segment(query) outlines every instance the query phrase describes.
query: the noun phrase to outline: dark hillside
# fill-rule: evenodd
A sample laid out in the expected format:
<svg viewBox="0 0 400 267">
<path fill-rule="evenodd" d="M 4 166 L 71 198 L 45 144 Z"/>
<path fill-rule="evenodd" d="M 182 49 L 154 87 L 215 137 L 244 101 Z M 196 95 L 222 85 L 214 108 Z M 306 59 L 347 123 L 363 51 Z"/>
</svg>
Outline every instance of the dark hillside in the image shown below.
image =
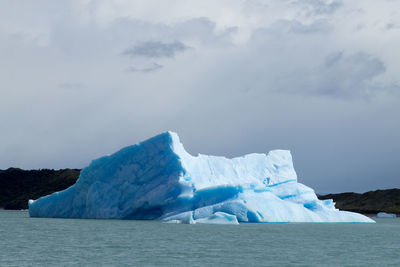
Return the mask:
<svg viewBox="0 0 400 267">
<path fill-rule="evenodd" d="M 0 208 L 9 209 L 28 209 L 28 199 L 35 199 L 53 193 L 53 192 L 62 190 L 74 184 L 79 176 L 80 170 L 76 169 L 50 170 L 51 169 L 31 170 L 24 170 L 16 168 L 10 168 L 6 170 L 0 170 Z"/>
<path fill-rule="evenodd" d="M 321 199 L 333 199 L 336 204 L 336 208 L 344 210 L 352 211 L 365 214 L 375 214 L 381 211 L 389 213 L 393 213 L 400 214 L 400 189 L 389 189 L 385 190 L 381 190 L 371 191 L 361 194 L 355 193 L 350 193 L 330 194 L 318 197 Z"/>
</svg>

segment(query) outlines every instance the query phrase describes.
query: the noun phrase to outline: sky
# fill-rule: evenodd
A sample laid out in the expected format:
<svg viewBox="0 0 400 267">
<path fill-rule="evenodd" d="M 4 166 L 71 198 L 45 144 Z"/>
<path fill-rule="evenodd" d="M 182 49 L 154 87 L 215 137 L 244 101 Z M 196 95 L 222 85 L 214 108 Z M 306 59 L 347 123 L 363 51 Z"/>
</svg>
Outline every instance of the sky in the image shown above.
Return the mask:
<svg viewBox="0 0 400 267">
<path fill-rule="evenodd" d="M 0 169 L 18 167 L 26 169 L 39 168 L 84 168 L 94 159 L 168 130 L 177 132 L 188 153 L 235 157 L 254 152 L 265 153 L 273 149 L 290 149 L 299 181 L 315 189 L 317 193 L 353 191 L 359 192 L 400 186 L 400 2 L 395 0 L 358 0 L 348 1 L 326 0 L 188 0 L 152 1 L 116 0 L 26 1 L 2 0 L 0 5 Z"/>
</svg>

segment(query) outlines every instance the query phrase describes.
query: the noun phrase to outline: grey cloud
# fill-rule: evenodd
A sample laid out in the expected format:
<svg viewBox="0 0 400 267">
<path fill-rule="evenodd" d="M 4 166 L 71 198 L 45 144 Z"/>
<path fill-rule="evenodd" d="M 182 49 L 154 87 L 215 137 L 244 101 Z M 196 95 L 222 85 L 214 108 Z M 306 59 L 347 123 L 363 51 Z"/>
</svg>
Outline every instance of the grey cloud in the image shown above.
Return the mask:
<svg viewBox="0 0 400 267">
<path fill-rule="evenodd" d="M 203 43 L 215 45 L 216 44 L 226 46 L 232 45 L 231 37 L 233 33 L 237 32 L 238 28 L 236 27 L 229 27 L 224 30 L 220 32 L 216 33 L 216 23 L 207 18 L 202 17 L 198 18 L 194 18 L 178 24 L 174 27 L 178 36 L 182 38 L 187 38 L 199 41 Z"/>
<path fill-rule="evenodd" d="M 298 5 L 302 7 L 306 12 L 308 16 L 318 15 L 322 15 L 331 14 L 338 10 L 339 8 L 343 6 L 343 5 L 342 1 L 336 0 L 331 1 L 327 0 L 299 0 L 293 2 L 294 5 Z"/>
<path fill-rule="evenodd" d="M 363 94 L 368 94 L 370 90 L 376 90 L 370 87 L 369 81 L 386 71 L 386 68 L 382 60 L 378 58 L 362 52 L 361 52 L 345 57 L 341 54 L 335 61 L 331 61 L 331 65 L 324 65 L 327 67 L 321 71 L 325 80 L 317 87 L 322 94 L 330 94 L 342 96 L 351 95 L 354 93 Z"/>
<path fill-rule="evenodd" d="M 114 22 L 110 27 L 109 34 L 125 41 L 131 40 L 128 42 L 134 46 L 126 46 L 130 48 L 124 50 L 122 54 L 135 57 L 146 57 L 151 58 L 160 57 L 169 58 L 193 48 L 198 44 L 213 46 L 232 46 L 232 35 L 239 29 L 236 27 L 229 27 L 216 32 L 216 23 L 207 18 L 200 17 L 190 19 L 179 23 L 167 25 L 165 24 L 155 24 L 136 20 L 124 19 L 120 19 Z M 154 36 L 157 36 L 157 40 L 154 40 Z"/>
<path fill-rule="evenodd" d="M 386 66 L 380 57 L 361 52 L 350 54 L 344 49 L 328 53 L 333 49 L 327 49 L 327 41 L 331 35 L 319 34 L 310 34 L 306 36 L 298 34 L 283 34 L 279 25 L 266 29 L 261 29 L 253 35 L 248 49 L 245 54 L 246 59 L 236 60 L 247 67 L 232 71 L 242 73 L 242 75 L 232 74 L 226 76 L 237 77 L 236 84 L 243 83 L 245 77 L 254 94 L 264 94 L 268 91 L 278 93 L 308 96 L 314 96 L 338 99 L 362 99 L 374 97 L 380 94 L 390 93 L 388 81 L 379 82 L 379 76 L 386 72 Z"/>
<path fill-rule="evenodd" d="M 389 30 L 399 29 L 400 27 L 400 26 L 397 25 L 393 23 L 389 23 L 387 24 L 386 25 L 386 29 Z"/>
<path fill-rule="evenodd" d="M 142 72 L 146 73 L 153 72 L 159 70 L 164 67 L 161 65 L 156 63 L 152 63 L 151 65 L 143 67 L 131 66 L 127 69 L 127 71 L 132 72 Z"/>
<path fill-rule="evenodd" d="M 84 84 L 76 82 L 64 82 L 66 83 L 62 83 L 58 85 L 59 88 L 69 90 L 76 90 L 84 88 L 85 86 Z"/>
<path fill-rule="evenodd" d="M 309 24 L 305 24 L 300 22 L 296 20 L 280 20 L 274 23 L 268 30 L 269 31 L 276 32 L 280 34 L 283 32 L 287 33 L 302 34 L 328 33 L 329 32 L 333 29 L 333 27 L 327 20 L 323 19 L 319 19 Z"/>
<path fill-rule="evenodd" d="M 139 56 L 139 57 L 156 58 L 170 58 L 174 57 L 176 53 L 183 52 L 189 48 L 186 45 L 179 41 L 177 41 L 166 43 L 158 41 L 148 41 L 146 42 L 139 43 L 128 49 L 123 52 L 123 55 L 134 57 Z"/>
<path fill-rule="evenodd" d="M 380 90 L 384 90 L 383 87 L 372 82 L 374 78 L 386 71 L 385 65 L 381 59 L 362 52 L 357 53 L 345 56 L 343 52 L 334 52 L 326 57 L 324 63 L 317 68 L 309 70 L 305 72 L 299 72 L 293 77 L 297 82 L 296 89 L 290 88 L 292 85 L 284 83 L 281 89 L 282 91 L 313 95 L 317 95 L 343 98 L 368 97 L 376 93 Z"/>
<path fill-rule="evenodd" d="M 232 34 L 236 32 L 238 28 L 236 27 L 229 27 L 222 30 L 216 31 L 216 23 L 208 18 L 202 17 L 196 17 L 174 24 L 151 23 L 139 20 L 125 18 L 114 21 L 111 25 L 107 33 L 115 38 L 126 41 L 130 40 L 130 44 L 140 45 L 147 41 L 151 41 L 160 42 L 164 44 L 174 43 L 173 41 L 183 44 L 187 50 L 190 47 L 185 43 L 198 43 L 210 45 L 230 45 Z M 154 36 L 157 36 L 157 40 L 154 40 Z M 129 48 L 131 49 L 135 46 Z"/>
<path fill-rule="evenodd" d="M 326 67 L 330 67 L 340 60 L 342 59 L 344 53 L 342 52 L 344 51 L 339 51 L 329 54 L 325 59 L 325 65 Z"/>
<path fill-rule="evenodd" d="M 327 20 L 319 19 L 321 20 L 317 20 L 310 24 L 303 24 L 297 21 L 292 21 L 291 24 L 290 31 L 296 33 L 302 34 L 319 33 L 325 33 L 331 31 L 333 27 L 332 26 Z"/>
<path fill-rule="evenodd" d="M 161 69 L 166 63 L 162 60 L 174 58 L 178 53 L 182 53 L 199 45 L 202 46 L 204 45 L 218 47 L 223 47 L 232 46 L 231 36 L 238 29 L 234 27 L 230 27 L 224 30 L 216 31 L 216 23 L 207 18 L 201 17 L 190 19 L 186 21 L 171 25 L 159 24 L 152 24 L 134 20 L 124 19 L 119 20 L 114 23 L 110 32 L 114 34 L 122 29 L 128 32 L 132 32 L 131 36 L 136 39 L 131 39 L 130 43 L 134 43 L 134 45 L 124 50 L 121 54 L 132 59 L 132 65 L 126 69 L 130 72 L 140 72 L 144 73 L 153 72 Z M 154 41 L 152 36 L 156 36 L 160 40 Z M 142 41 L 150 38 L 151 41 Z M 158 62 L 152 63 L 155 59 Z M 186 43 L 192 44 L 190 47 Z"/>
</svg>

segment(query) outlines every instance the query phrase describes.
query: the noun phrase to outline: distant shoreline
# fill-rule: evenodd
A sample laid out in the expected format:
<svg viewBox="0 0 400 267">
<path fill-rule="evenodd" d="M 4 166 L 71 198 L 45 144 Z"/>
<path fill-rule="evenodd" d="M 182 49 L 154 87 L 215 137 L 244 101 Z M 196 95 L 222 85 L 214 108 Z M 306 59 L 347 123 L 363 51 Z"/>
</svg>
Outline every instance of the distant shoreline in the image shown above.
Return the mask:
<svg viewBox="0 0 400 267">
<path fill-rule="evenodd" d="M 10 168 L 6 170 L 0 170 L 0 208 L 8 210 L 19 210 L 28 208 L 28 199 L 36 199 L 54 192 L 63 190 L 74 184 L 78 178 L 80 173 L 80 169 L 69 169 L 53 170 L 49 169 L 31 170 L 24 170 L 17 168 Z"/>
<path fill-rule="evenodd" d="M 367 215 L 372 214 L 376 214 L 379 212 L 395 213 L 394 214 L 400 215 L 400 189 L 394 188 L 396 189 L 389 189 L 370 191 L 363 193 L 358 193 L 350 192 L 334 194 L 321 195 L 317 196 L 321 199 L 333 199 L 336 204 L 336 208 L 349 211 L 360 213 Z"/>
<path fill-rule="evenodd" d="M 4 170 L 0 170 L 0 209 L 9 210 L 19 210 L 28 209 L 28 199 L 36 199 L 54 192 L 63 190 L 74 184 L 78 178 L 81 170 L 79 169 L 66 169 L 54 170 L 50 169 L 28 170 L 24 170 L 17 168 L 11 168 Z M 318 195 L 318 199 L 333 199 L 338 209 L 360 213 L 369 216 L 373 216 L 380 212 L 394 213 L 400 216 L 400 189 L 387 189 L 383 190 L 378 190 L 361 193 L 350 192 L 322 195 Z"/>
</svg>

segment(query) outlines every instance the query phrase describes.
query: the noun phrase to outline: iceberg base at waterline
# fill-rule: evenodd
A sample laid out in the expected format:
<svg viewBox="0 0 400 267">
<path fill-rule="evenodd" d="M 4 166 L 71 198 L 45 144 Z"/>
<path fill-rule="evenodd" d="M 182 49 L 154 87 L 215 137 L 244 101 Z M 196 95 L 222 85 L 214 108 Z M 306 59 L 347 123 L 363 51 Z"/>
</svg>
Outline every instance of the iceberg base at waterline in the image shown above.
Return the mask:
<svg viewBox="0 0 400 267">
<path fill-rule="evenodd" d="M 125 219 L 163 220 L 168 222 L 189 223 L 237 224 L 243 222 L 357 222 L 370 223 L 375 221 L 363 215 L 336 209 L 333 200 L 319 200 L 312 189 L 298 182 L 289 150 L 272 150 L 268 154 L 256 153 L 230 159 L 223 157 L 201 155 L 193 156 L 186 152 L 176 133 L 166 132 L 135 145 L 126 147 L 115 153 L 92 161 L 90 165 L 82 170 L 79 178 L 75 184 L 67 189 L 29 202 L 29 213 L 31 217 L 74 218 Z"/>
</svg>

